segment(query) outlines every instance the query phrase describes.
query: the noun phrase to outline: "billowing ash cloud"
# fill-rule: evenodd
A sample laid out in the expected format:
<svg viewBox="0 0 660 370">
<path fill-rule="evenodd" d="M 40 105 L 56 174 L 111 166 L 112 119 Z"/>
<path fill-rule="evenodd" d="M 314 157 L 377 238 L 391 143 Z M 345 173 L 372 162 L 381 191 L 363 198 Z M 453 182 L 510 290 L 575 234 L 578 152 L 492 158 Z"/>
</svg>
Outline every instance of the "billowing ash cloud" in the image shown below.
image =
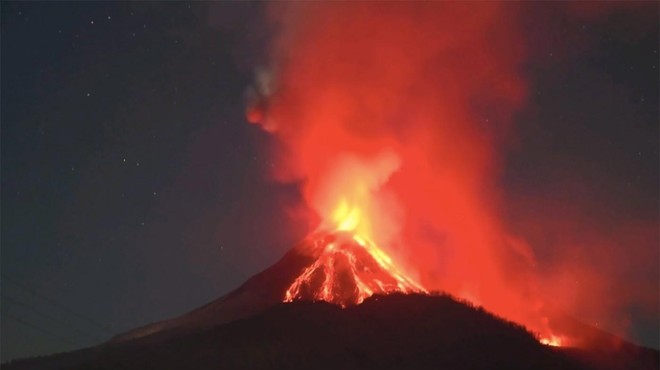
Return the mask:
<svg viewBox="0 0 660 370">
<path fill-rule="evenodd" d="M 501 166 L 501 146 L 512 130 L 512 117 L 525 103 L 528 88 L 520 67 L 528 57 L 517 3 L 396 2 L 299 2 L 273 4 L 270 17 L 280 29 L 272 44 L 270 66 L 256 71 L 255 83 L 248 95 L 248 121 L 261 125 L 278 139 L 277 166 L 273 174 L 278 181 L 299 183 L 307 207 L 316 212 L 321 226 L 341 201 L 358 206 L 365 216 L 364 230 L 397 260 L 401 267 L 428 289 L 442 290 L 471 301 L 545 335 L 551 334 L 538 292 L 534 253 L 524 240 L 505 228 L 501 212 L 501 196 L 497 176 Z"/>
</svg>

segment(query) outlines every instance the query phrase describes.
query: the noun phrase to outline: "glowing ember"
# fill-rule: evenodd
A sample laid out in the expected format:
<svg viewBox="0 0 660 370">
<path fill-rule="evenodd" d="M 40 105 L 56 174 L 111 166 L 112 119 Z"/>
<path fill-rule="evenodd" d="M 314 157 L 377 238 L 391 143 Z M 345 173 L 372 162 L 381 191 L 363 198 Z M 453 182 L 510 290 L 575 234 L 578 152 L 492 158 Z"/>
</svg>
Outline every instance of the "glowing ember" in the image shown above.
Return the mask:
<svg viewBox="0 0 660 370">
<path fill-rule="evenodd" d="M 562 338 L 554 335 L 550 335 L 549 337 L 545 338 L 540 338 L 539 340 L 542 344 L 555 347 L 559 347 L 562 346 L 563 342 Z"/>
<path fill-rule="evenodd" d="M 426 292 L 424 288 L 405 276 L 395 266 L 391 258 L 368 238 L 354 232 L 360 222 L 360 209 L 350 207 L 343 201 L 333 215 L 333 220 L 336 224 L 336 232 L 319 233 L 312 243 L 313 253 L 319 257 L 301 273 L 286 291 L 284 301 L 288 302 L 298 299 L 312 300 L 316 301 L 321 300 L 341 305 L 358 304 L 371 295 L 375 294 Z"/>
</svg>

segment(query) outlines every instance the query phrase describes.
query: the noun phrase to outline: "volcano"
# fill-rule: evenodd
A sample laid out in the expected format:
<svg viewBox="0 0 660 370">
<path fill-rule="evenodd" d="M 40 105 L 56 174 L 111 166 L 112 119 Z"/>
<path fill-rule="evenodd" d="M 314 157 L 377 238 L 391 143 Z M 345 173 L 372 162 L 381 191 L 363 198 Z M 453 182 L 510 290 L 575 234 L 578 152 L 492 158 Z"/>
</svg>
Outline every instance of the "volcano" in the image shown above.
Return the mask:
<svg viewBox="0 0 660 370">
<path fill-rule="evenodd" d="M 406 293 L 426 293 L 425 289 L 403 274 L 394 264 L 391 258 L 371 241 L 354 233 L 344 230 L 314 232 L 298 244 L 274 265 L 246 281 L 242 286 L 223 297 L 187 314 L 177 318 L 139 328 L 115 337 L 112 341 L 119 342 L 162 332 L 185 331 L 204 326 L 229 322 L 258 313 L 268 308 L 283 302 L 304 301 L 323 301 L 345 307 L 349 305 L 361 303 L 367 298 L 375 294 Z"/>
<path fill-rule="evenodd" d="M 251 278 L 233 292 L 179 317 L 142 327 L 117 336 L 98 346 L 56 355 L 15 361 L 2 365 L 3 369 L 25 370 L 112 368 L 121 369 L 212 369 L 221 368 L 244 369 L 399 369 L 404 368 L 427 369 L 447 368 L 456 369 L 658 369 L 658 351 L 639 347 L 581 323 L 581 330 L 600 340 L 601 346 L 590 348 L 564 348 L 545 345 L 523 327 L 490 314 L 482 308 L 441 293 L 430 293 L 400 271 L 390 257 L 373 242 L 351 231 L 314 232 L 287 253 L 274 265 Z"/>
<path fill-rule="evenodd" d="M 311 252 L 314 257 L 314 262 L 305 268 L 301 275 L 290 285 L 285 294 L 285 301 L 290 302 L 296 299 L 319 301 L 325 301 L 345 307 L 350 304 L 359 304 L 366 298 L 374 294 L 425 292 L 422 287 L 404 276 L 394 265 L 390 257 L 381 250 L 372 242 L 360 236 L 346 232 L 321 234 L 311 242 Z"/>
</svg>

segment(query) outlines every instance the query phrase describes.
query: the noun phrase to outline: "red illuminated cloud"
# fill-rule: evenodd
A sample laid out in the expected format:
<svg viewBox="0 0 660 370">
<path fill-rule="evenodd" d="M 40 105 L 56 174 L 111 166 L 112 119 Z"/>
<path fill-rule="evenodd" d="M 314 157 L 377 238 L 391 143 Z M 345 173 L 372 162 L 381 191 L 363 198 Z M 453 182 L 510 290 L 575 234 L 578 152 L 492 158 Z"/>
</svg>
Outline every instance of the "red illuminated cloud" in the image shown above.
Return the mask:
<svg viewBox="0 0 660 370">
<path fill-rule="evenodd" d="M 521 71 L 526 52 L 518 5 L 505 3 L 403 2 L 363 2 L 341 3 L 310 2 L 273 5 L 272 20 L 282 28 L 273 43 L 271 68 L 258 71 L 247 118 L 278 137 L 277 164 L 274 175 L 279 181 L 299 183 L 306 205 L 318 215 L 320 225 L 326 224 L 342 201 L 360 209 L 361 217 L 357 229 L 393 256 L 400 268 L 428 289 L 442 290 L 479 304 L 500 315 L 523 324 L 547 337 L 551 332 L 542 313 L 543 300 L 539 297 L 534 269 L 535 259 L 531 247 L 503 227 L 497 178 L 502 143 L 511 130 L 512 115 L 525 104 L 527 86 Z"/>
</svg>

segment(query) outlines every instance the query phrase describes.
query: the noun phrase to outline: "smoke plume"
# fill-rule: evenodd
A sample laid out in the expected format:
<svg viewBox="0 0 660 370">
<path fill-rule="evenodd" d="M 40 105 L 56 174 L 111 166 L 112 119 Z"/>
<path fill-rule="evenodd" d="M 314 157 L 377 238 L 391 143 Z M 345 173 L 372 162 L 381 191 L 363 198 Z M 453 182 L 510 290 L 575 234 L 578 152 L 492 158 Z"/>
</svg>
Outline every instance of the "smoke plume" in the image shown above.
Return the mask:
<svg viewBox="0 0 660 370">
<path fill-rule="evenodd" d="M 270 8 L 272 20 L 280 29 L 272 44 L 270 65 L 257 71 L 255 85 L 249 94 L 248 120 L 261 126 L 277 138 L 275 178 L 281 182 L 298 183 L 307 207 L 314 211 L 321 226 L 342 202 L 359 207 L 366 220 L 361 227 L 408 273 L 428 289 L 441 290 L 480 305 L 508 319 L 524 324 L 543 335 L 551 334 L 539 292 L 535 256 L 527 242 L 505 227 L 502 215 L 502 198 L 498 183 L 502 149 L 512 130 L 513 116 L 526 102 L 527 86 L 521 69 L 528 56 L 521 27 L 519 6 L 513 3 L 397 2 L 366 2 L 334 3 L 278 3 Z"/>
</svg>

